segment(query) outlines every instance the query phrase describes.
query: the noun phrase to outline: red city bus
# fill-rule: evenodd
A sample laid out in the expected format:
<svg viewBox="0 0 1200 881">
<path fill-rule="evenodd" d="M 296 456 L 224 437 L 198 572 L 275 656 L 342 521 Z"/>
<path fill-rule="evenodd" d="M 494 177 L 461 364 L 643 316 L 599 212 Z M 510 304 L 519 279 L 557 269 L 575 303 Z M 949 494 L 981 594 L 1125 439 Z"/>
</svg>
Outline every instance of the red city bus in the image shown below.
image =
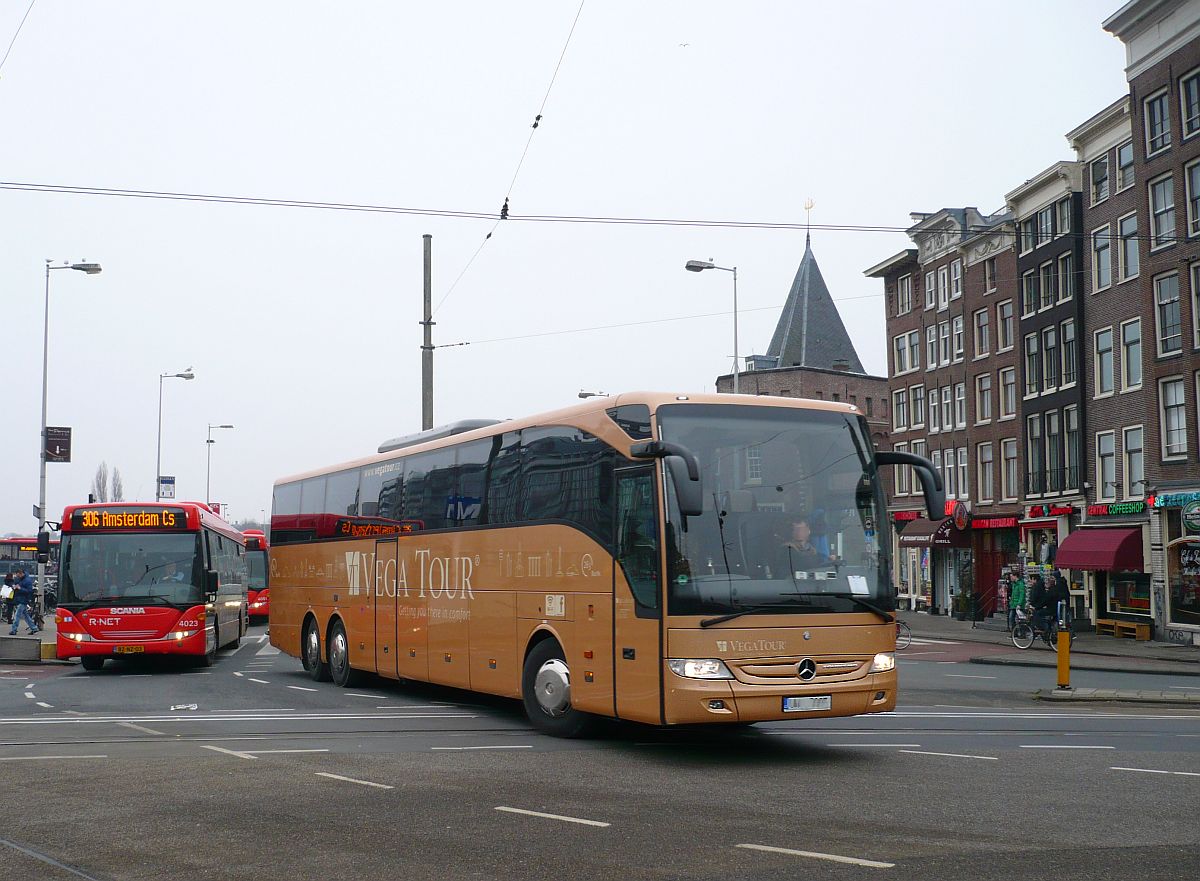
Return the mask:
<svg viewBox="0 0 1200 881">
<path fill-rule="evenodd" d="M 13 560 L 36 563 L 37 541 L 36 537 L 10 537 L 0 539 L 0 560 L 5 561 Z M 57 539 L 50 542 L 50 564 L 58 563 L 60 543 Z"/>
<path fill-rule="evenodd" d="M 238 644 L 248 627 L 247 576 L 244 537 L 202 503 L 120 503 L 67 506 L 63 515 L 56 654 L 59 659 L 80 658 L 85 670 L 99 670 L 106 658 L 149 654 L 192 655 L 211 666 L 220 647 Z"/>
<path fill-rule="evenodd" d="M 268 554 L 269 542 L 263 530 L 252 529 L 243 532 L 246 542 L 246 558 L 248 570 L 247 595 L 249 614 L 251 618 L 268 619 L 270 606 L 269 571 Z"/>
</svg>

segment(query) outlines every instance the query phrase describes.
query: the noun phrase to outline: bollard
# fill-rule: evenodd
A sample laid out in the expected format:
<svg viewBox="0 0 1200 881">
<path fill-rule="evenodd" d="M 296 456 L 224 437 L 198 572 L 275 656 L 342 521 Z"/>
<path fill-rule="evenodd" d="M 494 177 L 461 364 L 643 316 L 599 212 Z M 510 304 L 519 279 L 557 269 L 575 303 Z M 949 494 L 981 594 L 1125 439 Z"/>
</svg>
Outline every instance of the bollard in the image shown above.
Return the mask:
<svg viewBox="0 0 1200 881">
<path fill-rule="evenodd" d="M 1069 629 L 1063 627 L 1064 622 L 1060 603 L 1059 613 L 1056 617 L 1055 625 L 1058 629 L 1057 650 L 1057 690 L 1070 690 L 1070 639 L 1071 635 Z"/>
</svg>

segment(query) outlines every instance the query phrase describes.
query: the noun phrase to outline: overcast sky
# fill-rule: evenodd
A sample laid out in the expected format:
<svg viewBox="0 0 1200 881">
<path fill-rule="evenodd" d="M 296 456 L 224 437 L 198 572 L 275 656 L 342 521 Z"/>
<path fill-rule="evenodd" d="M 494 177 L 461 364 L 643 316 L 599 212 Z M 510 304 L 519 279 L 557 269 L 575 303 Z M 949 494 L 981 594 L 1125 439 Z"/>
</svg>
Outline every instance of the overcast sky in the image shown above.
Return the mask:
<svg viewBox="0 0 1200 881">
<path fill-rule="evenodd" d="M 232 519 L 259 518 L 277 477 L 369 454 L 384 439 L 420 429 L 421 235 L 433 234 L 435 303 L 441 301 L 493 224 L 483 220 L 25 192 L 0 189 L 0 301 L 4 341 L 0 453 L 0 533 L 36 530 L 44 259 L 99 261 L 102 275 L 51 274 L 48 423 L 74 428 L 73 463 L 48 465 L 48 516 L 85 497 L 99 462 L 121 470 L 128 499 L 153 499 L 160 374 L 194 368 L 196 380 L 163 382 L 162 471 L 178 478 L 179 498 L 205 498 L 207 424 L 232 423 L 212 447 L 212 499 L 227 503 Z M 510 213 L 797 223 L 813 198 L 813 224 L 908 225 L 910 211 L 967 205 L 997 210 L 1006 192 L 1070 152 L 1062 135 L 1124 93 L 1124 47 L 1099 27 L 1119 1 L 975 3 L 633 2 L 589 0 L 581 14 L 511 197 Z M 37 0 L 0 74 L 0 181 L 488 212 L 500 209 L 578 9 L 577 2 L 153 2 Z M 686 259 L 709 259 L 739 268 L 740 353 L 764 352 L 803 251 L 803 231 L 510 222 L 502 223 L 436 314 L 435 344 L 473 342 L 436 351 L 435 423 L 474 417 L 514 417 L 576 403 L 578 390 L 712 390 L 716 376 L 732 369 L 730 274 L 684 272 Z M 866 368 L 886 371 L 882 290 L 861 271 L 909 244 L 901 233 L 813 231 L 813 250 Z M 26 14 L 28 0 L 0 0 L 0 53 Z M 581 332 L 568 330 L 711 314 L 715 316 Z"/>
</svg>

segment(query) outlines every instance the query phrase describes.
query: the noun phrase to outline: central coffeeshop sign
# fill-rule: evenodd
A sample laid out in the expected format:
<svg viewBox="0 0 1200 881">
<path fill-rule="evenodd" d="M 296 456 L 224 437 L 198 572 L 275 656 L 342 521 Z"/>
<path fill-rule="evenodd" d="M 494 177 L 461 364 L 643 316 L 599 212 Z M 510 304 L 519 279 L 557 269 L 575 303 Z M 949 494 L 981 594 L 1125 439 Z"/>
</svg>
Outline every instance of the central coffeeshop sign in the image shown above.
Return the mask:
<svg viewBox="0 0 1200 881">
<path fill-rule="evenodd" d="M 87 507 L 74 510 L 71 519 L 71 529 L 75 531 L 184 530 L 188 529 L 186 512 L 183 508 L 171 507 L 110 506 L 108 507 Z"/>
<path fill-rule="evenodd" d="M 1097 504 L 1088 506 L 1087 511 L 1088 516 L 1110 516 L 1133 515 L 1144 513 L 1147 509 L 1147 502 L 1139 500 L 1126 502 Z"/>
</svg>

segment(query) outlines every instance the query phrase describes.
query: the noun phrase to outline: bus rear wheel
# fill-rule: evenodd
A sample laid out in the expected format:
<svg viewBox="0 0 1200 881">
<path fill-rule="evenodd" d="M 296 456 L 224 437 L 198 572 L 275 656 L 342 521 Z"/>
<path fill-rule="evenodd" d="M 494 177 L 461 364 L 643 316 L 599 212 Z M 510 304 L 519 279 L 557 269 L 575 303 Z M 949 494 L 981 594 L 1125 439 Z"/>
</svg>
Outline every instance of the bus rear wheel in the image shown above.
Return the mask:
<svg viewBox="0 0 1200 881">
<path fill-rule="evenodd" d="M 320 637 L 315 620 L 310 618 L 305 624 L 302 639 L 302 663 L 304 668 L 309 674 L 311 679 L 318 682 L 328 681 L 330 676 L 329 665 L 321 661 L 321 654 Z"/>
<path fill-rule="evenodd" d="M 525 660 L 522 681 L 522 695 L 526 713 L 534 727 L 543 733 L 556 737 L 573 738 L 584 736 L 593 729 L 595 718 L 571 706 L 570 673 L 562 647 L 553 639 L 546 639 L 534 646 Z"/>
<path fill-rule="evenodd" d="M 95 655 L 83 655 L 80 660 L 83 669 L 89 671 L 97 671 L 101 669 L 104 663 L 105 658 Z"/>
<path fill-rule="evenodd" d="M 361 679 L 361 673 L 350 666 L 348 654 L 348 640 L 343 623 L 339 620 L 335 622 L 331 630 L 327 650 L 329 659 L 328 668 L 330 677 L 335 685 L 339 687 L 354 687 Z"/>
</svg>

